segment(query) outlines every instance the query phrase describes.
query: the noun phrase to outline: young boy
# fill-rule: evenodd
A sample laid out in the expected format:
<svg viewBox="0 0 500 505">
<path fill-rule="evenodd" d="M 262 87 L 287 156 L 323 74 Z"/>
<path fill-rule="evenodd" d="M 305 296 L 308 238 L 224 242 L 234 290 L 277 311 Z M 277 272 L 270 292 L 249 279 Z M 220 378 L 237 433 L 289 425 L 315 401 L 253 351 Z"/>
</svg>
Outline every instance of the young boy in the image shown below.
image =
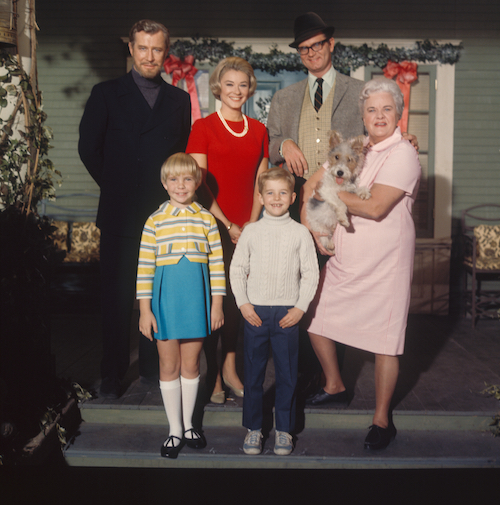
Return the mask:
<svg viewBox="0 0 500 505">
<path fill-rule="evenodd" d="M 298 324 L 313 298 L 317 288 L 319 272 L 315 247 L 308 229 L 290 218 L 288 210 L 295 199 L 293 176 L 286 170 L 279 168 L 272 168 L 262 174 L 258 179 L 259 198 L 265 209 L 263 216 L 259 221 L 247 225 L 239 238 L 230 267 L 230 282 L 238 306 L 244 318 L 244 377 L 245 391 L 243 405 L 243 424 L 248 430 L 243 447 L 245 454 L 260 454 L 262 449 L 263 386 L 270 342 L 272 347 L 276 381 L 275 408 L 275 419 L 276 427 L 274 452 L 279 455 L 287 455 L 292 452 L 295 417 L 299 335 Z"/>
</svg>

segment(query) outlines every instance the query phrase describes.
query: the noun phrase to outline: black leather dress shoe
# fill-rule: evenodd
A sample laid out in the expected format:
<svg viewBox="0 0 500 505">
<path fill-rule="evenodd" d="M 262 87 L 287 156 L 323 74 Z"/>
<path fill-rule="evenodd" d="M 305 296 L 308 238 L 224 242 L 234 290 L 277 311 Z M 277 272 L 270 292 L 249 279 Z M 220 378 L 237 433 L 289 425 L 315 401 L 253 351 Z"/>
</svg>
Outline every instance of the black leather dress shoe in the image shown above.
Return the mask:
<svg viewBox="0 0 500 505">
<path fill-rule="evenodd" d="M 140 376 L 140 383 L 145 385 L 148 386 L 158 386 L 159 379 L 159 375 L 155 375 L 151 376 Z"/>
<path fill-rule="evenodd" d="M 203 434 L 192 428 L 185 431 L 184 435 L 184 439 L 188 447 L 195 449 L 201 449 L 206 447 L 207 443 L 205 438 Z M 190 438 L 186 438 L 186 433 L 190 433 Z"/>
<path fill-rule="evenodd" d="M 365 440 L 364 444 L 364 448 L 370 450 L 378 450 L 386 448 L 389 444 L 395 438 L 397 431 L 393 423 L 391 421 L 388 428 L 382 428 L 376 425 L 369 426 L 369 432 Z"/>
<path fill-rule="evenodd" d="M 120 393 L 121 385 L 119 380 L 106 377 L 102 380 L 99 391 L 99 396 L 103 398 L 110 399 L 116 399 L 120 397 Z"/>
<path fill-rule="evenodd" d="M 327 394 L 322 387 L 316 394 L 306 399 L 306 405 L 313 405 L 313 406 L 326 404 L 330 403 L 335 404 L 339 406 L 347 406 L 349 402 L 348 399 L 347 391 L 343 391 L 339 393 L 333 394 Z"/>
<path fill-rule="evenodd" d="M 178 454 L 183 446 L 183 440 L 175 436 L 169 436 L 162 445 L 161 450 L 161 457 L 167 457 L 173 459 L 177 458 Z M 174 439 L 179 441 L 178 445 L 174 445 Z"/>
</svg>

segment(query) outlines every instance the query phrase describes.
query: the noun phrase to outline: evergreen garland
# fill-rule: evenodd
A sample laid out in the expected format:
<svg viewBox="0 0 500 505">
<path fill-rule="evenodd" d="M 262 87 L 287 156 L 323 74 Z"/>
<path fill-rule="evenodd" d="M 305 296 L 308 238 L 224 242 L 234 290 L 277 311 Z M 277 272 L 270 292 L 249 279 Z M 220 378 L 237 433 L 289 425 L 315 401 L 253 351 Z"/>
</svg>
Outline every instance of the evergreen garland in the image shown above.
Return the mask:
<svg viewBox="0 0 500 505">
<path fill-rule="evenodd" d="M 374 65 L 381 68 L 385 67 L 388 61 L 400 62 L 405 60 L 423 63 L 437 61 L 443 64 L 454 64 L 458 62 L 463 45 L 441 44 L 425 40 L 426 41 L 416 41 L 414 48 L 390 48 L 385 44 L 380 44 L 377 48 L 369 47 L 366 43 L 358 47 L 350 45 L 346 47 L 340 43 L 336 43 L 332 59 L 335 69 L 346 75 L 362 66 Z M 255 70 L 259 70 L 274 75 L 283 71 L 306 71 L 297 52 L 285 53 L 277 49 L 276 45 L 272 46 L 268 54 L 258 53 L 253 52 L 251 46 L 243 48 L 234 48 L 234 42 L 219 41 L 218 39 L 195 37 L 191 40 L 177 40 L 170 49 L 171 54 L 183 59 L 188 55 L 193 55 L 196 61 L 208 61 L 212 64 L 217 64 L 221 59 L 231 56 L 238 56 L 247 60 Z"/>
</svg>

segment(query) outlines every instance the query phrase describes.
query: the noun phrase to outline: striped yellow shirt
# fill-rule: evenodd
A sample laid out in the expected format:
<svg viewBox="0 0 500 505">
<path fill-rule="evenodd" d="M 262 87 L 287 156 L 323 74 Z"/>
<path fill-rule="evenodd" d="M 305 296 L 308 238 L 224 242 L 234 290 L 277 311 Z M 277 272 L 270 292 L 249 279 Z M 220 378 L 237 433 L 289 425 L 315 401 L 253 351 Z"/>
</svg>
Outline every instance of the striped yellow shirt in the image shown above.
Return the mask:
<svg viewBox="0 0 500 505">
<path fill-rule="evenodd" d="M 208 263 L 212 295 L 226 295 L 226 288 L 221 239 L 215 218 L 209 212 L 196 202 L 183 209 L 176 208 L 167 201 L 160 206 L 158 210 L 149 217 L 144 227 L 140 246 L 137 279 L 137 298 L 152 298 L 154 277 L 156 266 L 175 264 L 184 256 L 191 262 Z"/>
</svg>

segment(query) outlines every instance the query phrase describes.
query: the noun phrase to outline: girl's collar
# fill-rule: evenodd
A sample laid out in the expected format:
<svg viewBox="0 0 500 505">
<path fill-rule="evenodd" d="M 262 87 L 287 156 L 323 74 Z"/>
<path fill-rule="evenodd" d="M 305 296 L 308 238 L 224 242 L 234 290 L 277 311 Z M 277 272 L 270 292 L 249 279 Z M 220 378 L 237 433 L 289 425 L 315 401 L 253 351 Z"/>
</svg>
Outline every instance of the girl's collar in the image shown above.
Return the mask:
<svg viewBox="0 0 500 505">
<path fill-rule="evenodd" d="M 186 207 L 182 209 L 177 207 L 172 204 L 170 200 L 166 201 L 166 205 L 165 212 L 171 215 L 175 216 L 179 215 L 184 209 L 192 214 L 195 214 L 201 210 L 201 206 L 197 202 L 193 202 L 189 205 Z"/>
</svg>

